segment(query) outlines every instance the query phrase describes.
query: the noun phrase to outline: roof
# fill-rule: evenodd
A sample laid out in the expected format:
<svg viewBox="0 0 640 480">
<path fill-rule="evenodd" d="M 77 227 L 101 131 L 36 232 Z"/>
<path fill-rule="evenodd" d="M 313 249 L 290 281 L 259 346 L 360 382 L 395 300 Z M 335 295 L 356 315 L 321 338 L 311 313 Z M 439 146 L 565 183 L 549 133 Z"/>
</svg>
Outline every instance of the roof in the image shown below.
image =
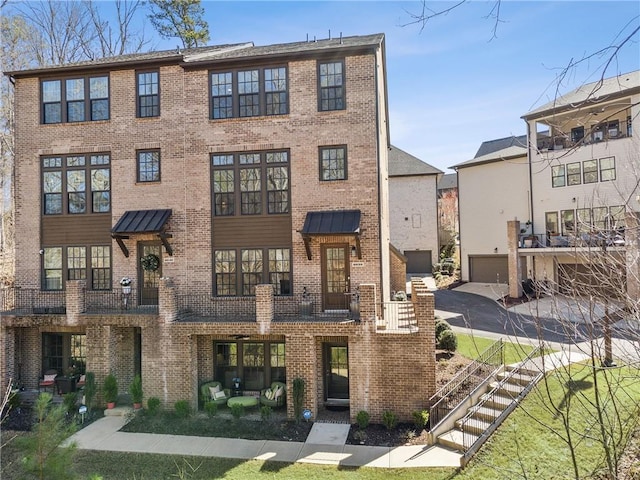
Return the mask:
<svg viewBox="0 0 640 480">
<path fill-rule="evenodd" d="M 185 66 L 193 64 L 245 59 L 260 57 L 303 55 L 310 55 L 325 52 L 335 52 L 356 49 L 377 48 L 384 42 L 384 34 L 378 33 L 369 35 L 345 37 L 270 45 L 266 46 L 255 46 L 253 42 L 208 46 L 181 50 L 177 49 L 142 53 L 136 53 L 60 65 L 54 65 L 19 71 L 5 72 L 6 75 L 19 76 L 30 76 L 51 71 L 82 70 L 92 69 L 100 67 L 109 68 L 121 68 L 125 66 L 149 63 L 173 63 Z"/>
<path fill-rule="evenodd" d="M 360 228 L 361 210 L 336 210 L 334 211 L 322 211 L 308 212 L 306 216 L 303 228 L 300 233 L 304 235 L 322 235 L 337 234 L 341 235 L 350 234 L 360 234 Z"/>
<path fill-rule="evenodd" d="M 437 190 L 443 190 L 448 189 L 457 188 L 457 173 L 452 173 L 450 174 L 444 174 L 440 179 L 437 184 Z"/>
<path fill-rule="evenodd" d="M 146 210 L 126 211 L 111 230 L 112 235 L 113 234 L 153 233 L 161 232 L 172 213 L 172 209 L 157 209 L 153 210 Z"/>
<path fill-rule="evenodd" d="M 388 153 L 389 173 L 390 177 L 424 175 L 433 175 L 442 174 L 443 172 L 412 155 L 392 145 L 391 145 Z"/>
<path fill-rule="evenodd" d="M 507 148 L 513 146 L 527 147 L 527 135 L 515 136 L 512 135 L 504 138 L 486 141 L 483 142 L 476 153 L 474 158 L 478 158 Z"/>
<path fill-rule="evenodd" d="M 617 97 L 625 94 L 634 89 L 640 90 L 640 70 L 631 72 L 585 84 L 570 92 L 545 104 L 538 108 L 533 110 L 522 116 L 524 119 L 530 118 L 539 117 L 557 110 L 566 110 L 574 108 L 578 108 L 605 101 L 610 97 Z"/>
<path fill-rule="evenodd" d="M 484 164 L 497 162 L 510 159 L 527 156 L 527 148 L 515 145 L 472 159 L 450 167 L 456 169 Z"/>
</svg>

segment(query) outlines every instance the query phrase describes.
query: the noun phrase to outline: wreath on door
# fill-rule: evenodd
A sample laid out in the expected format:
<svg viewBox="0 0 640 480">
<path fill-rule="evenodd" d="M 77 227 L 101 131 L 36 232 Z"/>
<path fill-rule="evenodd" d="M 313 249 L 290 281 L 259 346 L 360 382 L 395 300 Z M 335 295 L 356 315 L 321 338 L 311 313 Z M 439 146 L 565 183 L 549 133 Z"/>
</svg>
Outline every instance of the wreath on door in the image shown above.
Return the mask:
<svg viewBox="0 0 640 480">
<path fill-rule="evenodd" d="M 154 271 L 158 270 L 160 264 L 160 260 L 158 256 L 154 254 L 147 254 L 140 259 L 142 268 L 146 271 Z"/>
</svg>

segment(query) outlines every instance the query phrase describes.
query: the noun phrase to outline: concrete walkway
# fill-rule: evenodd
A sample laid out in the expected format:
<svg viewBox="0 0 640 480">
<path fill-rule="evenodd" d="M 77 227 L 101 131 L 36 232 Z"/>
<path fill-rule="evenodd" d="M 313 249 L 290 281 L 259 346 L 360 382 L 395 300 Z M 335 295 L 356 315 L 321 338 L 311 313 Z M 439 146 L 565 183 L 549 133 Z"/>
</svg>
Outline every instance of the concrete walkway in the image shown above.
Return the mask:
<svg viewBox="0 0 640 480">
<path fill-rule="evenodd" d="M 391 468 L 432 467 L 448 467 L 457 468 L 460 464 L 460 453 L 440 446 L 429 446 L 423 445 L 395 447 L 363 446 L 345 445 L 349 425 L 324 423 L 314 423 L 306 442 L 293 442 L 262 440 L 250 440 L 227 438 L 168 435 L 119 432 L 127 421 L 127 416 L 106 416 L 79 431 L 66 441 L 76 443 L 77 448 L 90 450 L 181 455 L 246 459 L 251 460 L 310 463 L 341 466 Z"/>
</svg>

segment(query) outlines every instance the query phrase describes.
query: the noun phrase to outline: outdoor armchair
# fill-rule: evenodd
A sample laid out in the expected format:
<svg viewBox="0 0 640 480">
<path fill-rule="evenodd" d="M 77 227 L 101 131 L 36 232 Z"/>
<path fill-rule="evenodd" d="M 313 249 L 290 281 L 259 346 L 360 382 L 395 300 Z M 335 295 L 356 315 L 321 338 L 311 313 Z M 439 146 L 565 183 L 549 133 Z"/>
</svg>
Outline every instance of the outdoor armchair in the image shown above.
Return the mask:
<svg viewBox="0 0 640 480">
<path fill-rule="evenodd" d="M 221 382 L 214 381 L 210 381 L 205 383 L 201 385 L 200 390 L 202 400 L 203 404 L 208 401 L 212 401 L 218 405 L 226 405 L 227 401 L 231 396 L 229 389 L 223 389 Z"/>
<path fill-rule="evenodd" d="M 272 407 L 280 407 L 286 405 L 286 384 L 281 382 L 273 382 L 270 387 L 261 391 L 260 400 L 260 404 Z"/>
</svg>

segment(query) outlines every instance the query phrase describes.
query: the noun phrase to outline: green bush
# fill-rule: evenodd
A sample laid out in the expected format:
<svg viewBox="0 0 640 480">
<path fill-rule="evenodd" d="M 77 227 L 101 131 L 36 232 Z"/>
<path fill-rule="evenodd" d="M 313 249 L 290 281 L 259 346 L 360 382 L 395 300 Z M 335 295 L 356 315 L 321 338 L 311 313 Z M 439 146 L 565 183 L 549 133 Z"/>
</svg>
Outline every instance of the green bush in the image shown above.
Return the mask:
<svg viewBox="0 0 640 480">
<path fill-rule="evenodd" d="M 129 388 L 129 392 L 132 398 L 133 403 L 142 403 L 143 396 L 142 383 L 140 375 L 136 375 L 131 383 Z"/>
<path fill-rule="evenodd" d="M 190 416 L 191 412 L 191 408 L 189 402 L 186 400 L 180 400 L 176 402 L 175 401 L 174 407 L 176 415 L 181 418 L 186 418 Z"/>
<path fill-rule="evenodd" d="M 301 420 L 304 398 L 305 382 L 303 378 L 298 377 L 293 380 L 293 393 L 292 391 L 293 399 L 294 416 L 297 422 Z"/>
<path fill-rule="evenodd" d="M 422 410 L 420 411 L 413 411 L 412 414 L 413 420 L 416 427 L 422 429 L 426 428 L 429 420 L 429 410 Z"/>
<path fill-rule="evenodd" d="M 78 392 L 70 392 L 63 395 L 63 403 L 66 414 L 70 417 L 73 418 L 77 412 L 77 408 L 76 406 L 78 398 Z"/>
<path fill-rule="evenodd" d="M 240 419 L 244 414 L 244 406 L 239 404 L 234 404 L 230 406 L 232 416 L 236 419 Z"/>
<path fill-rule="evenodd" d="M 262 420 L 265 421 L 269 420 L 272 414 L 272 409 L 269 405 L 264 405 L 260 408 L 260 412 Z"/>
<path fill-rule="evenodd" d="M 360 429 L 364 429 L 369 425 L 370 421 L 370 416 L 367 411 L 362 410 L 360 411 L 359 411 L 356 417 L 356 421 Z"/>
<path fill-rule="evenodd" d="M 86 372 L 84 390 L 85 404 L 90 412 L 94 406 L 94 403 L 97 391 L 97 387 L 95 379 L 95 374 L 92 372 Z"/>
<path fill-rule="evenodd" d="M 393 429 L 397 426 L 398 422 L 398 418 L 396 414 L 394 412 L 390 411 L 385 411 L 382 416 L 382 420 L 383 424 L 388 430 L 392 430 Z"/>
<path fill-rule="evenodd" d="M 116 379 L 113 374 L 110 374 L 105 377 L 103 388 L 104 401 L 108 403 L 113 403 L 117 401 L 118 393 L 118 388 Z"/>
<path fill-rule="evenodd" d="M 159 411 L 160 405 L 161 403 L 159 398 L 155 397 L 150 397 L 152 398 L 149 398 L 147 403 L 148 413 L 151 415 L 156 415 Z"/>
<path fill-rule="evenodd" d="M 215 402 L 211 401 L 206 401 L 204 405 L 204 409 L 208 416 L 211 417 L 215 416 L 217 414 L 218 406 Z"/>
<path fill-rule="evenodd" d="M 440 337 L 444 331 L 451 330 L 451 327 L 449 323 L 442 319 L 436 319 L 435 324 L 435 338 L 437 343 L 439 341 Z"/>
<path fill-rule="evenodd" d="M 457 337 L 455 333 L 451 330 L 445 330 L 442 334 L 438 340 L 437 345 L 437 349 L 445 350 L 449 352 L 454 352 L 457 348 Z"/>
</svg>

